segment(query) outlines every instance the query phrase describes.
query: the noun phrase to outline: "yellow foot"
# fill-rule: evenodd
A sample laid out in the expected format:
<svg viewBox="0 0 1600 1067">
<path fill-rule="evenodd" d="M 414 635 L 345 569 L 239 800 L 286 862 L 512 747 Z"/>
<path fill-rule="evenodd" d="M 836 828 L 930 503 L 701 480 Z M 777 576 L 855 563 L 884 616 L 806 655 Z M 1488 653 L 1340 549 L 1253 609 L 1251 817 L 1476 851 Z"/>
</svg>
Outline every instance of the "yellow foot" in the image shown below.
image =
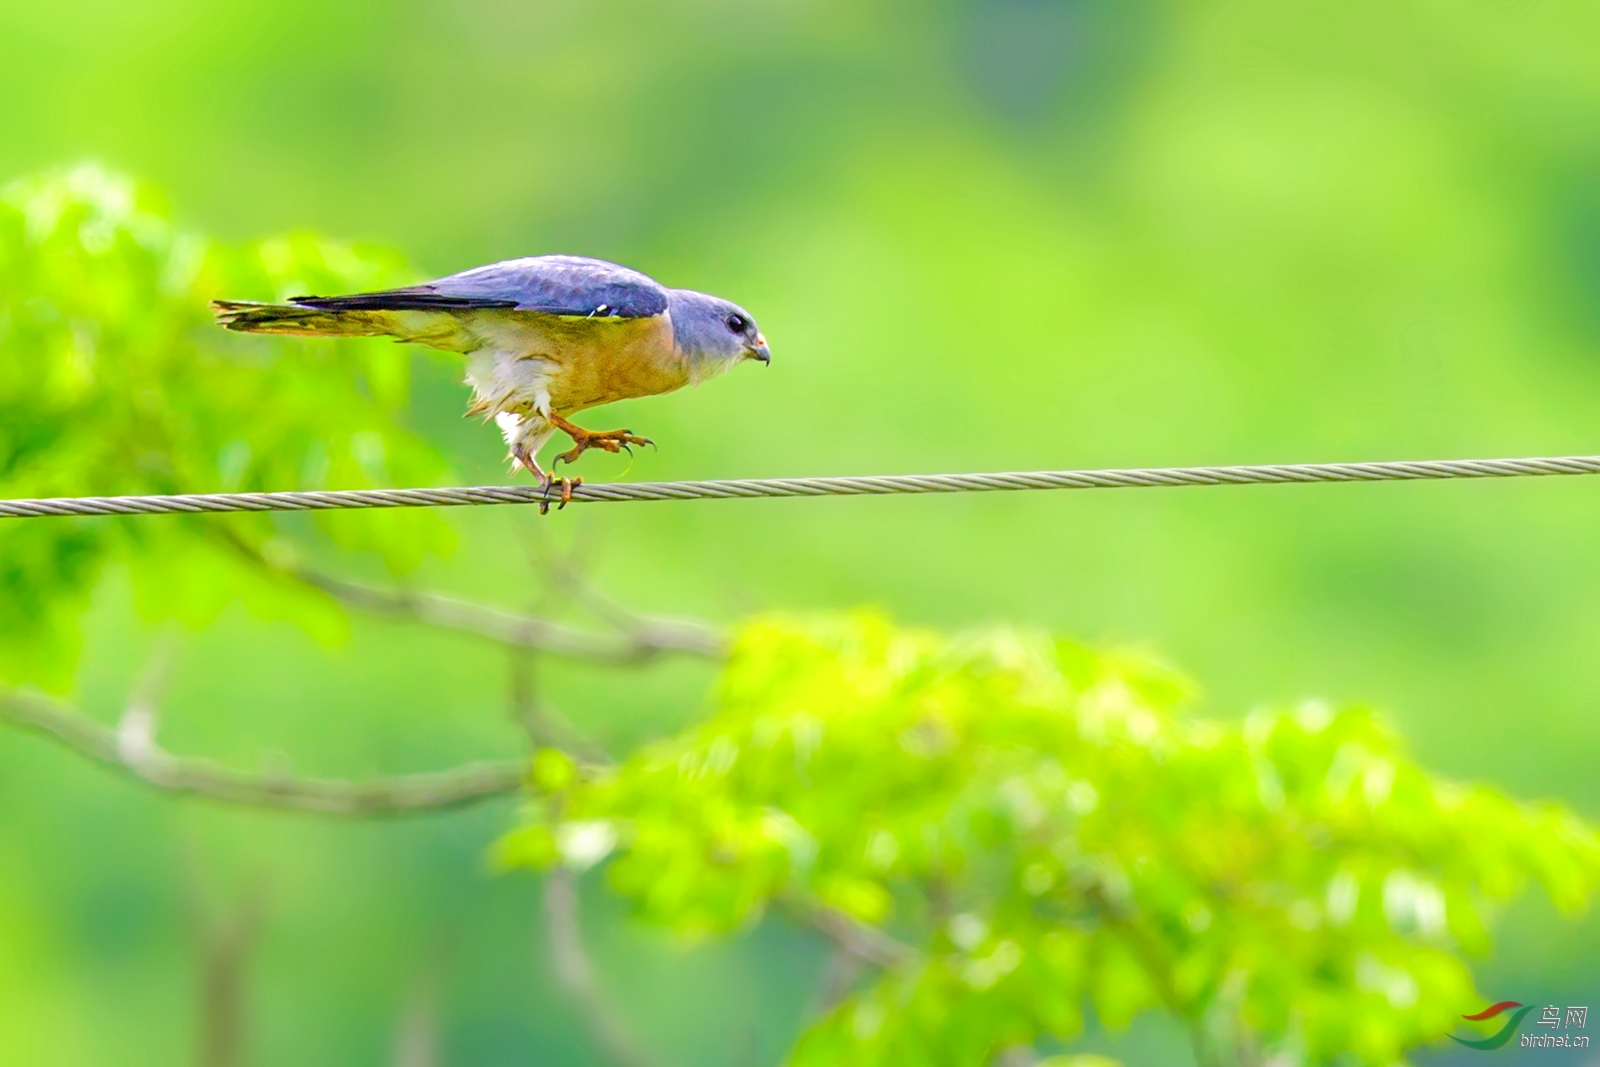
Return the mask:
<svg viewBox="0 0 1600 1067">
<path fill-rule="evenodd" d="M 573 439 L 575 447 L 555 457 L 554 463 L 573 463 L 589 448 L 599 448 L 613 454 L 626 450 L 631 453 L 631 446 L 654 446 L 654 442 L 650 439 L 632 434 L 632 430 L 622 429 L 603 431 L 588 431 L 558 416 L 551 415 L 550 422 Z"/>
<path fill-rule="evenodd" d="M 542 495 L 539 504 L 540 514 L 548 514 L 551 490 L 559 492 L 558 511 L 572 500 L 573 490 L 582 484 L 582 477 L 568 478 L 558 477 L 544 471 L 538 464 L 532 455 L 519 450 L 514 450 L 512 456 L 512 468 L 514 473 L 518 466 L 530 472 L 537 479 Z"/>
<path fill-rule="evenodd" d="M 581 485 L 583 481 L 582 477 L 567 478 L 541 472 L 540 487 L 544 497 L 539 502 L 540 514 L 547 514 L 551 503 L 549 496 L 552 489 L 558 490 L 559 494 L 558 510 L 562 509 L 571 501 L 574 489 Z"/>
</svg>

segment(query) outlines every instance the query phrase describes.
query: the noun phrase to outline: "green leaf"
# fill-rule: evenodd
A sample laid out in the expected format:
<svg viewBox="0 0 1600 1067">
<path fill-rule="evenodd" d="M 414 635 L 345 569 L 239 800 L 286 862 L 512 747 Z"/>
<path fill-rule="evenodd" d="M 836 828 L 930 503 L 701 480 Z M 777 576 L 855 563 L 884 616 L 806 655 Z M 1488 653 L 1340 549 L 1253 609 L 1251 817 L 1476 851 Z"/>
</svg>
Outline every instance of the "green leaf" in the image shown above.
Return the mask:
<svg viewBox="0 0 1600 1067">
<path fill-rule="evenodd" d="M 1127 651 L 1104 653 L 1026 632 L 995 629 L 945 638 L 867 614 L 755 618 L 741 629 L 705 720 L 640 751 L 611 772 L 565 785 L 554 833 L 604 820 L 616 832 L 608 882 L 651 921 L 693 934 L 732 929 L 760 917 L 777 899 L 840 910 L 912 945 L 916 960 L 881 973 L 819 1021 L 795 1048 L 793 1064 L 987 1064 L 996 1050 L 1077 1036 L 1086 1004 L 1113 1030 L 1154 1009 L 1178 1015 L 1210 1058 L 1238 1058 L 1238 1041 L 1312 1062 L 1394 1063 L 1417 1044 L 1438 1039 L 1476 998 L 1461 950 L 1486 948 L 1486 910 L 1535 880 L 1563 907 L 1583 904 L 1600 881 L 1597 835 L 1571 813 L 1436 779 L 1410 760 L 1397 734 L 1370 710 L 1314 704 L 1256 712 L 1240 723 L 1179 717 L 1193 687 L 1163 665 Z M 530 865 L 552 862 L 540 848 L 528 849 Z"/>
<path fill-rule="evenodd" d="M 404 426 L 409 386 L 408 350 L 380 340 L 324 342 L 232 335 L 214 325 L 208 303 L 218 297 L 270 299 L 307 291 L 348 291 L 403 283 L 416 277 L 400 256 L 387 250 L 342 244 L 304 233 L 231 247 L 181 229 L 152 191 L 113 173 L 87 166 L 20 179 L 0 188 L 0 493 L 13 497 L 347 488 L 436 482 L 447 474 L 438 453 Z M 128 568 L 144 615 L 204 625 L 236 599 L 267 615 L 291 619 L 326 638 L 338 636 L 326 599 L 281 581 L 262 581 L 247 557 L 270 543 L 328 544 L 377 556 L 398 572 L 452 546 L 448 526 L 420 508 L 408 513 L 318 515 L 310 522 L 284 516 L 176 517 L 153 520 L 33 520 L 0 524 L 1 679 L 62 687 L 71 676 L 76 652 L 75 624 L 92 587 L 109 565 Z"/>
</svg>

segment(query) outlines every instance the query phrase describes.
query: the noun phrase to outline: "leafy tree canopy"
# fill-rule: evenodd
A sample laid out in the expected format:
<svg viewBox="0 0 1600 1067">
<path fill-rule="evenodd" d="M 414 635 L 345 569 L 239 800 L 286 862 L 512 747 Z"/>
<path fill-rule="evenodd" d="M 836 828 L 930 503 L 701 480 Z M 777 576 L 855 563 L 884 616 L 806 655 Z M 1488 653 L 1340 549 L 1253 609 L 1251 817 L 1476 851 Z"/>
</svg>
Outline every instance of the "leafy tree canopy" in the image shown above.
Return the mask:
<svg viewBox="0 0 1600 1067">
<path fill-rule="evenodd" d="M 876 946 L 867 971 L 798 1040 L 793 1064 L 981 1065 L 1009 1048 L 1064 1045 L 1082 1030 L 1087 1009 L 1115 1028 L 1150 1010 L 1169 1012 L 1187 1025 L 1202 1063 L 1394 1063 L 1480 1004 L 1464 956 L 1487 950 L 1494 909 L 1532 883 L 1568 912 L 1583 905 L 1600 881 L 1600 838 L 1570 812 L 1436 779 L 1410 760 L 1399 737 L 1371 710 L 1307 704 L 1218 723 L 1185 714 L 1190 683 L 1153 660 L 1006 629 L 947 637 L 860 614 L 821 618 L 760 617 L 741 626 L 704 720 L 607 765 L 549 746 L 533 754 L 525 818 L 496 849 L 502 865 L 543 870 L 596 868 L 648 920 L 696 937 L 730 932 L 786 909 Z M 214 328 L 205 304 L 216 294 L 262 298 L 387 286 L 415 277 L 398 255 L 301 234 L 236 245 L 213 242 L 177 227 L 147 189 L 91 167 L 19 181 L 0 189 L 0 494 L 19 496 L 347 487 L 438 481 L 446 474 L 440 454 L 406 427 L 409 353 L 389 343 L 236 338 Z M 126 567 L 147 615 L 203 624 L 233 597 L 318 628 L 338 613 L 282 574 L 319 540 L 372 554 L 399 571 L 449 546 L 448 527 L 425 511 L 0 522 L 0 679 L 62 687 L 72 676 L 78 618 L 97 579 L 112 563 Z"/>
<path fill-rule="evenodd" d="M 219 294 L 270 299 L 307 292 L 344 291 L 403 283 L 416 277 L 398 254 L 299 233 L 232 246 L 179 228 L 151 191 L 96 167 L 85 166 L 12 182 L 0 190 L 0 493 L 13 497 L 358 487 L 431 482 L 445 469 L 438 452 L 404 427 L 410 354 L 394 344 L 290 341 L 229 335 L 214 327 L 207 304 Z M 285 551 L 312 529 L 302 518 L 259 515 L 233 519 L 35 520 L 0 526 L 0 678 L 65 685 L 75 661 L 75 624 L 88 590 L 109 559 L 126 561 L 148 614 L 202 623 L 237 595 L 263 610 L 326 626 L 309 598 L 263 576 L 249 555 Z M 376 552 L 397 569 L 449 544 L 445 525 L 428 515 L 317 515 L 314 528 L 349 548 Z"/>
<path fill-rule="evenodd" d="M 1434 778 L 1407 758 L 1401 739 L 1370 710 L 1314 704 L 1256 712 L 1236 723 L 1182 715 L 1188 683 L 1152 660 L 1006 630 L 944 638 L 864 614 L 840 618 L 760 618 L 743 626 L 708 719 L 683 735 L 648 746 L 615 768 L 583 768 L 553 749 L 535 757 L 527 820 L 499 848 L 507 865 L 586 867 L 609 857 L 608 882 L 650 920 L 696 934 L 750 924 L 774 904 L 817 902 L 904 939 L 914 951 L 838 1004 L 797 1046 L 794 1064 L 983 1064 L 996 1049 L 1077 1035 L 1086 1003 L 1112 1028 L 1147 1010 L 1168 1009 L 1188 1025 L 1203 1063 L 1255 1062 L 1263 1052 L 1289 1052 L 1289 1062 L 1395 1064 L 1410 1047 L 1438 1039 L 1479 1002 L 1462 953 L 1486 950 L 1488 915 L 1531 880 L 1565 910 L 1580 908 L 1600 879 L 1600 838 L 1569 812 Z"/>
</svg>

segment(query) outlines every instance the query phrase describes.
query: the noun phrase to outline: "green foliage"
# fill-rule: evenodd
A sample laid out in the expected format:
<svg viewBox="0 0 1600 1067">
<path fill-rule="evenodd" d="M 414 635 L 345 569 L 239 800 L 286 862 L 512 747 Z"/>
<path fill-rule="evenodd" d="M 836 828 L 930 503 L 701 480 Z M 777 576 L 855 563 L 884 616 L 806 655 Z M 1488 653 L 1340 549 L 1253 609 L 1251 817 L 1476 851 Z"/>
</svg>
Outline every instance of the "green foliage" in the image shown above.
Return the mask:
<svg viewBox="0 0 1600 1067">
<path fill-rule="evenodd" d="M 605 867 L 608 880 L 645 918 L 692 937 L 726 933 L 758 922 L 773 909 L 830 910 L 899 938 L 911 955 L 863 980 L 800 1037 L 793 1064 L 983 1064 L 1004 1048 L 1072 1041 L 1088 1010 L 1115 1029 L 1152 1010 L 1181 1018 L 1203 1063 L 1229 1063 L 1281 1052 L 1300 1062 L 1392 1064 L 1478 1002 L 1463 955 L 1487 950 L 1494 909 L 1535 882 L 1564 910 L 1580 908 L 1600 880 L 1600 839 L 1570 813 L 1431 778 L 1406 757 L 1400 739 L 1371 711 L 1304 705 L 1221 724 L 1186 717 L 1187 681 L 1153 661 L 1006 630 L 947 638 L 862 615 L 811 620 L 762 618 L 743 627 L 706 721 L 611 768 L 586 767 L 554 747 L 534 754 L 526 821 L 499 848 L 507 865 Z M 0 493 L 27 496 L 362 486 L 436 480 L 441 459 L 406 427 L 410 353 L 386 342 L 281 340 L 227 335 L 211 323 L 207 300 L 381 287 L 412 276 L 395 255 L 298 235 L 231 247 L 185 232 L 133 184 L 90 167 L 17 182 L 0 191 Z M 424 512 L 0 523 L 0 677 L 61 685 L 71 676 L 78 614 L 107 565 L 126 566 L 148 615 L 203 624 L 234 597 L 314 627 L 329 621 L 314 596 L 281 579 L 282 563 L 327 541 L 403 569 L 448 543 L 441 520 Z M 1065 1055 L 1049 1062 L 1081 1067 L 1097 1058 Z"/>
<path fill-rule="evenodd" d="M 862 615 L 820 620 L 765 618 L 743 627 L 709 719 L 681 736 L 649 746 L 615 769 L 583 770 L 552 749 L 535 759 L 528 821 L 501 844 L 505 863 L 585 867 L 609 856 L 608 882 L 650 920 L 693 935 L 747 926 L 775 904 L 823 905 L 884 928 L 916 947 L 915 960 L 886 970 L 835 1007 L 799 1041 L 793 1064 L 981 1064 L 1003 1047 L 1078 1034 L 1086 1004 L 1115 1029 L 1145 1011 L 1168 1009 L 1189 1026 L 1202 1062 L 1229 1062 L 1244 1049 L 1291 1052 L 1297 1062 L 1394 1064 L 1409 1047 L 1440 1038 L 1477 1000 L 1462 953 L 1487 949 L 1486 922 L 1495 908 L 1533 880 L 1564 910 L 1581 907 L 1600 880 L 1600 838 L 1570 813 L 1435 779 L 1407 759 L 1401 740 L 1370 711 L 1310 705 L 1254 713 L 1238 724 L 1184 717 L 1185 681 L 1150 660 L 1004 630 L 947 639 Z"/>
<path fill-rule="evenodd" d="M 317 343 L 238 337 L 213 326 L 206 303 L 216 296 L 274 298 L 296 293 L 377 287 L 414 278 L 398 255 L 297 234 L 230 247 L 176 227 L 148 191 L 94 167 L 82 167 L 11 183 L 0 190 L 0 493 L 10 497 L 350 487 L 425 482 L 442 476 L 443 463 L 430 446 L 404 428 L 410 353 L 389 343 Z M 75 660 L 74 622 L 97 575 L 113 559 L 127 563 L 148 614 L 202 623 L 240 594 L 263 610 L 319 622 L 311 601 L 266 578 L 247 558 L 266 551 L 281 557 L 313 527 L 306 520 L 256 515 L 215 519 L 6 521 L 0 533 L 0 678 L 63 685 Z M 317 515 L 315 527 L 347 548 L 375 551 L 398 569 L 447 544 L 443 524 L 428 515 Z"/>
</svg>

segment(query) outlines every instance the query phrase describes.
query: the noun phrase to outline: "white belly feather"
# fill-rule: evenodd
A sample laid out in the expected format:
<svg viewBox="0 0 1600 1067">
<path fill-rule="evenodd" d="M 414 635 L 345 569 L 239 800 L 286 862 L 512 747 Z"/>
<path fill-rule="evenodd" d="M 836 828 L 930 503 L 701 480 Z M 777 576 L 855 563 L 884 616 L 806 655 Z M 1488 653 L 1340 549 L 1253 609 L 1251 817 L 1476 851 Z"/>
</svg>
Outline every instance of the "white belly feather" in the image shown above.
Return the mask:
<svg viewBox="0 0 1600 1067">
<path fill-rule="evenodd" d="M 568 415 L 598 404 L 673 391 L 692 380 L 687 360 L 674 348 L 670 318 L 665 315 L 639 320 L 583 320 L 479 311 L 464 323 L 479 343 L 467 350 L 466 380 L 475 394 L 470 412 L 495 418 L 514 456 L 530 458 L 552 433 L 551 414 Z"/>
<path fill-rule="evenodd" d="M 466 381 L 475 393 L 472 412 L 498 416 L 503 413 L 528 414 L 534 412 L 547 416 L 551 413 L 550 385 L 560 367 L 538 356 L 526 356 L 498 349 L 481 349 L 467 356 Z"/>
</svg>

